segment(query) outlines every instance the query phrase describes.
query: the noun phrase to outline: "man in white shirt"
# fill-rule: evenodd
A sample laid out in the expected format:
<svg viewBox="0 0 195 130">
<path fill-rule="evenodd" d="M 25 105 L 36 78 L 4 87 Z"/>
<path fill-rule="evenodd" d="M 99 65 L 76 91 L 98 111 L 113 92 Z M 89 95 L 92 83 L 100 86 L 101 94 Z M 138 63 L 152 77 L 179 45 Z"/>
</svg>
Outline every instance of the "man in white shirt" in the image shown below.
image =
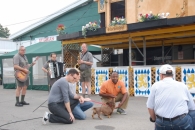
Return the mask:
<svg viewBox="0 0 195 130">
<path fill-rule="evenodd" d="M 193 130 L 193 124 L 192 119 L 189 115 L 189 110 L 195 110 L 195 105 L 191 95 L 188 90 L 187 86 L 181 82 L 180 82 L 173 80 L 173 77 L 174 71 L 173 67 L 167 64 L 166 65 L 162 65 L 160 69 L 160 79 L 162 80 L 153 84 L 147 102 L 147 107 L 149 111 L 150 116 L 150 120 L 155 123 L 155 130 L 163 130 L 161 129 L 168 130 Z"/>
</svg>

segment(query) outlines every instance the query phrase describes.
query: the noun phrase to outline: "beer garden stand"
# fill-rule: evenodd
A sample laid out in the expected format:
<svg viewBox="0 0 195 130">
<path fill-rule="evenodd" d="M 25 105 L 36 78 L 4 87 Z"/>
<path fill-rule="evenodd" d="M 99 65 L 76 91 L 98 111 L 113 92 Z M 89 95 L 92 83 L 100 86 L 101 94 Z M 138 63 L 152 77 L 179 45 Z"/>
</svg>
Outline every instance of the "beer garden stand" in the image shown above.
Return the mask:
<svg viewBox="0 0 195 130">
<path fill-rule="evenodd" d="M 105 27 L 100 28 L 94 32 L 89 31 L 87 36 L 85 39 L 80 32 L 76 32 L 72 34 L 66 34 L 58 36 L 57 40 L 62 41 L 63 49 L 63 59 L 66 64 L 66 68 L 74 67 L 77 62 L 77 57 L 79 53 L 81 43 L 85 43 L 88 45 L 97 45 L 101 46 L 102 50 L 102 55 L 101 53 L 102 58 L 101 62 L 103 67 L 109 66 L 110 59 L 110 55 L 114 49 L 129 49 L 129 91 L 131 96 L 135 94 L 134 86 L 133 69 L 132 62 L 143 62 L 144 66 L 146 66 L 146 48 L 151 47 L 162 47 L 162 62 L 167 54 L 164 54 L 164 46 L 172 46 L 171 49 L 176 45 L 194 44 L 195 38 L 195 16 L 188 16 L 187 12 L 188 8 L 186 5 L 185 8 L 184 13 L 182 13 L 183 17 L 172 18 L 168 18 L 144 22 L 138 22 L 134 19 L 133 23 L 131 17 L 132 7 L 135 11 L 137 8 L 128 6 L 132 2 L 125 0 L 125 12 L 127 23 L 126 25 L 108 26 L 111 21 L 111 3 L 122 1 L 120 0 L 110 0 L 104 1 L 104 9 L 100 8 L 100 0 L 95 0 L 98 4 L 98 13 L 105 13 Z M 143 57 L 143 61 L 133 61 L 131 58 L 131 54 L 132 48 L 137 48 Z M 181 81 L 181 67 L 176 67 L 176 80 Z M 92 94 L 96 93 L 95 92 L 94 69 L 92 72 Z M 182 62 L 195 62 L 194 58 L 189 60 L 172 60 L 173 63 Z M 155 66 L 152 66 L 152 85 L 155 81 Z M 109 74 L 114 70 L 110 67 Z M 143 53 L 141 52 L 139 48 L 143 48 Z M 184 4 L 187 5 L 186 0 L 184 0 Z M 78 93 L 78 87 L 77 90 Z"/>
</svg>

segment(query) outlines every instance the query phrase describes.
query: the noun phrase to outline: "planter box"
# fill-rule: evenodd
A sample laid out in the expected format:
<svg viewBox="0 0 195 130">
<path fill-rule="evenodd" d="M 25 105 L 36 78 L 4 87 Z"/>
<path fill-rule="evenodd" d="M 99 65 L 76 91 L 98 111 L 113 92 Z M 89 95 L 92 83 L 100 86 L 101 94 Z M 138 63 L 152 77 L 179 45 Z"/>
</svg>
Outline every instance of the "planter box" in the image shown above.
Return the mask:
<svg viewBox="0 0 195 130">
<path fill-rule="evenodd" d="M 57 36 L 57 40 L 60 41 L 70 39 L 82 37 L 82 31 L 78 31 L 80 32 L 76 32 L 69 34 L 64 34 Z"/>
<path fill-rule="evenodd" d="M 113 26 L 110 26 L 106 28 L 106 33 L 111 33 L 118 32 L 127 31 L 127 25 L 117 25 Z"/>
<path fill-rule="evenodd" d="M 99 28 L 95 31 L 89 31 L 91 30 L 87 31 L 86 36 L 86 37 L 91 36 L 93 36 L 102 35 L 106 33 L 105 28 Z"/>
<path fill-rule="evenodd" d="M 130 24 L 128 24 L 128 31 L 133 31 L 146 29 L 150 29 L 154 28 L 167 26 L 167 19 L 158 19 L 160 20 L 155 20 L 143 22 L 134 23 Z"/>
<path fill-rule="evenodd" d="M 171 26 L 178 25 L 182 25 L 195 23 L 195 16 L 186 16 L 188 17 L 183 17 L 175 18 L 167 19 L 167 25 Z"/>
</svg>

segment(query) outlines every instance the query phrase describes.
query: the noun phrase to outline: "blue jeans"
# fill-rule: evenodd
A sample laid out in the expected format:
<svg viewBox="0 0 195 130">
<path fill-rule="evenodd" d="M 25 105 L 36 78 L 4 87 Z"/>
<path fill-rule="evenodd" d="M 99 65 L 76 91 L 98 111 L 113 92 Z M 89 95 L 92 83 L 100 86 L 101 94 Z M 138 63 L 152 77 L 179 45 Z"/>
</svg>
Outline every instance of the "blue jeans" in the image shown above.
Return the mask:
<svg viewBox="0 0 195 130">
<path fill-rule="evenodd" d="M 179 118 L 172 121 L 169 121 L 158 118 L 156 118 L 155 126 L 155 130 L 193 130 L 193 126 L 192 119 L 188 114 L 186 116 L 182 117 Z"/>
<path fill-rule="evenodd" d="M 189 113 L 190 117 L 191 116 L 193 124 L 193 130 L 195 130 L 195 110 L 190 110 Z"/>
<path fill-rule="evenodd" d="M 92 107 L 93 105 L 93 103 L 88 101 L 85 101 L 83 104 L 79 103 L 73 110 L 72 112 L 75 118 L 81 120 L 85 120 L 86 118 L 86 114 L 83 112 L 85 111 Z"/>
</svg>

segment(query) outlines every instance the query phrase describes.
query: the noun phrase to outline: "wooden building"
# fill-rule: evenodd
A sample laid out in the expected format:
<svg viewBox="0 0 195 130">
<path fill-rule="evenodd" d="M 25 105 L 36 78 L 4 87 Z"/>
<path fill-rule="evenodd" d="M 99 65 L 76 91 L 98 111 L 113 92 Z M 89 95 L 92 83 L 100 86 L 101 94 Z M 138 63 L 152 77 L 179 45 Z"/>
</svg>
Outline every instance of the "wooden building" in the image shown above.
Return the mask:
<svg viewBox="0 0 195 130">
<path fill-rule="evenodd" d="M 195 33 L 195 11 L 193 8 L 195 4 L 195 1 L 191 0 L 166 0 L 162 1 L 152 0 L 94 0 L 94 3 L 97 3 L 98 7 L 97 11 L 100 15 L 101 21 L 101 28 L 99 28 L 95 31 L 88 31 L 85 38 L 80 31 L 69 34 L 60 35 L 56 38 L 62 42 L 63 48 L 63 58 L 66 63 L 66 67 L 71 67 L 72 64 L 76 64 L 76 59 L 73 61 L 67 58 L 73 55 L 77 58 L 80 44 L 85 43 L 89 45 L 100 45 L 102 49 L 102 57 L 101 61 L 104 68 L 100 73 L 105 73 L 104 79 L 106 79 L 106 72 L 110 73 L 117 68 L 118 69 L 126 67 L 125 70 L 121 70 L 121 78 L 125 80 L 128 79 L 126 86 L 131 95 L 146 96 L 150 93 L 150 87 L 158 78 L 158 65 L 168 63 L 173 65 L 176 69 L 175 80 L 192 83 L 185 77 L 188 71 L 190 75 L 194 75 L 194 68 L 183 65 L 184 64 L 193 64 L 195 61 L 194 53 Z M 151 10 L 155 14 L 169 13 L 169 17 L 150 21 L 140 22 L 139 18 L 145 14 L 149 15 Z M 94 74 L 92 84 L 92 93 L 98 93 L 100 86 L 96 84 L 97 72 L 101 68 L 96 68 L 93 70 Z M 126 24 L 122 24 L 111 26 L 112 22 L 115 17 L 119 18 L 123 18 L 126 20 Z M 115 50 L 118 50 L 123 49 L 123 56 L 114 55 Z M 147 84 L 139 86 L 140 82 Z M 113 59 L 119 59 L 117 60 L 113 62 Z M 122 60 L 123 64 L 119 64 Z M 142 82 L 138 80 L 142 78 Z M 141 75 L 143 78 L 140 77 L 140 73 Z M 80 88 L 78 88 L 79 92 Z"/>
</svg>

